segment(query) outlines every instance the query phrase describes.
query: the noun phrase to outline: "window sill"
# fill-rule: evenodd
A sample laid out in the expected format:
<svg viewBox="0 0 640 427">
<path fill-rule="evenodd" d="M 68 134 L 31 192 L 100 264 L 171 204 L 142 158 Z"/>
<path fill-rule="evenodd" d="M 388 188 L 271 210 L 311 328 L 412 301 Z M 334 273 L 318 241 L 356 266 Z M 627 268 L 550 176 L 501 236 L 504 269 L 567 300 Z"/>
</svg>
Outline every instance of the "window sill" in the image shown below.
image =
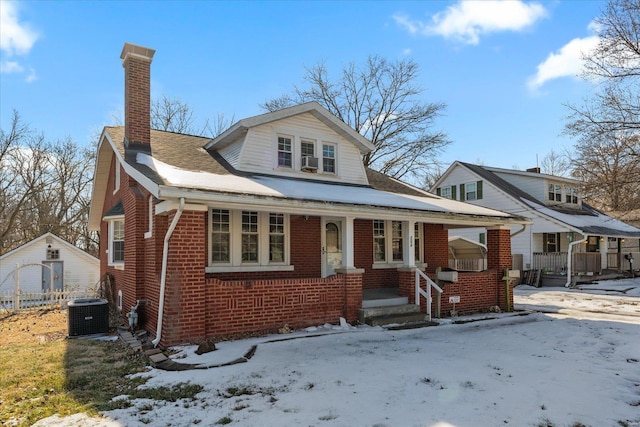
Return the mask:
<svg viewBox="0 0 640 427">
<path fill-rule="evenodd" d="M 117 270 L 124 270 L 125 265 L 123 264 L 125 263 L 110 263 L 109 262 L 108 267 L 111 267 Z"/>
<path fill-rule="evenodd" d="M 404 262 L 396 262 L 392 263 L 375 263 L 372 265 L 372 269 L 395 269 L 405 264 L 402 263 Z"/>
<path fill-rule="evenodd" d="M 372 265 L 372 269 L 395 269 L 407 266 L 402 262 L 396 262 L 394 263 L 376 263 Z M 427 263 L 420 262 L 416 262 L 414 267 L 421 268 L 425 268 L 427 267 Z"/>
<path fill-rule="evenodd" d="M 255 266 L 209 266 L 205 267 L 205 273 L 217 273 L 240 272 L 254 272 L 277 271 L 294 271 L 294 265 L 271 265 L 263 266 L 257 265 Z"/>
</svg>

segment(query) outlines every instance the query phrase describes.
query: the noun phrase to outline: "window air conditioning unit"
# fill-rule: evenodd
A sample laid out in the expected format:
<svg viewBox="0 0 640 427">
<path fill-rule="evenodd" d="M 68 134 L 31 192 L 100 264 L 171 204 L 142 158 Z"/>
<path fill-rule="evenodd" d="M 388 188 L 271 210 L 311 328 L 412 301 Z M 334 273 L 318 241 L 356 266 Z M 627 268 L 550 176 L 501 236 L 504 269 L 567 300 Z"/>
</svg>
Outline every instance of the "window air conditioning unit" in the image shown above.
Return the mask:
<svg viewBox="0 0 640 427">
<path fill-rule="evenodd" d="M 317 170 L 318 166 L 318 159 L 317 157 L 307 156 L 302 156 L 302 164 L 301 169 L 304 170 Z"/>
</svg>

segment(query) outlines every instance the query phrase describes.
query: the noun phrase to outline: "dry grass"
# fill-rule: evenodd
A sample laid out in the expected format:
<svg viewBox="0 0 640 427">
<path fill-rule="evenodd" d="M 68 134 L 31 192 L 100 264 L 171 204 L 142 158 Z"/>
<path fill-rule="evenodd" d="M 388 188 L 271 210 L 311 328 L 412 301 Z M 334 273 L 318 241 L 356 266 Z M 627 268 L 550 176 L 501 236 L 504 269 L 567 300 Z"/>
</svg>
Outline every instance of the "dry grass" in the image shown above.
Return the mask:
<svg viewBox="0 0 640 427">
<path fill-rule="evenodd" d="M 4 373 L 0 377 L 0 420 L 10 420 L 10 425 L 27 426 L 40 419 L 56 414 L 63 416 L 81 412 L 93 414 L 113 407 L 112 397 L 123 394 L 133 394 L 135 388 L 145 380 L 131 379 L 127 375 L 145 370 L 146 359 L 133 352 L 120 342 L 103 342 L 81 339 L 67 340 L 67 312 L 63 310 L 34 310 L 14 314 L 0 313 L 0 370 Z"/>
</svg>

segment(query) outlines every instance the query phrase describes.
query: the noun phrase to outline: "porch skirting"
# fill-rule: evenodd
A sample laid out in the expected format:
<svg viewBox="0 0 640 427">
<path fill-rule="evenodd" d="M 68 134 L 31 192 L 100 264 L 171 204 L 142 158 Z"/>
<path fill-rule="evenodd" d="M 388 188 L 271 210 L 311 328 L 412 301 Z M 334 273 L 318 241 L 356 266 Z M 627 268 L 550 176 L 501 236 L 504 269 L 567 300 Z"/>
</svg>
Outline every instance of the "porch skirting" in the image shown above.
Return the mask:
<svg viewBox="0 0 640 427">
<path fill-rule="evenodd" d="M 205 323 L 204 327 L 206 338 L 222 337 L 248 333 L 273 332 L 285 326 L 292 328 L 300 328 L 328 323 L 337 323 L 342 316 L 349 322 L 356 321 L 362 301 L 362 271 L 351 271 L 324 278 L 261 280 L 247 280 L 225 281 L 209 277 L 205 282 Z"/>
</svg>

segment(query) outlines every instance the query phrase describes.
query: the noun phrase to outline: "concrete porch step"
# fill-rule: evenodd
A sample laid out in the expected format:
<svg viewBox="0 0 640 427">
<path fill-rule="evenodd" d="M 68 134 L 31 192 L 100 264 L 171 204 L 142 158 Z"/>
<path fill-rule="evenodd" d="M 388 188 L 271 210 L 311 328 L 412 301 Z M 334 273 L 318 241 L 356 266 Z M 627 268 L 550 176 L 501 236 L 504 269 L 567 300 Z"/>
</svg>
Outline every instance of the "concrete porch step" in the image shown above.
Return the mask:
<svg viewBox="0 0 640 427">
<path fill-rule="evenodd" d="M 371 317 L 365 319 L 365 323 L 372 326 L 398 325 L 421 324 L 426 323 L 427 319 L 427 314 L 418 312 L 416 313 L 404 313 L 384 315 L 377 316 Z"/>
<path fill-rule="evenodd" d="M 389 306 L 382 306 L 363 308 L 359 310 L 359 322 L 372 325 L 372 321 L 379 322 L 374 325 L 380 325 L 392 323 L 401 323 L 411 321 L 415 321 L 424 320 L 424 313 L 420 313 L 420 307 L 413 304 L 405 304 Z M 413 318 L 418 318 L 418 316 L 422 316 L 422 318 L 418 320 L 410 320 Z M 384 320 L 388 318 L 388 322 Z"/>
</svg>

